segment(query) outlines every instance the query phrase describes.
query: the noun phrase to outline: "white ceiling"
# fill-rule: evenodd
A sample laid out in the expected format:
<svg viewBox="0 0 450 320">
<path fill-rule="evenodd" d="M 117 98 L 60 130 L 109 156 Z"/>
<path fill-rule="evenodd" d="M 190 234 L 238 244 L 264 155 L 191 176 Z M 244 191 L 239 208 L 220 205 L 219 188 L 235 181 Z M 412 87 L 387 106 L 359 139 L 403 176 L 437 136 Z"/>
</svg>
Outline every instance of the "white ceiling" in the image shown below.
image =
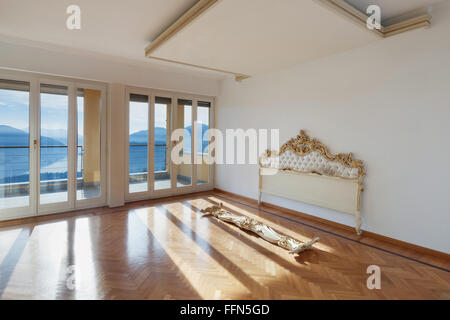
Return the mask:
<svg viewBox="0 0 450 320">
<path fill-rule="evenodd" d="M 131 58 L 143 58 L 145 46 L 187 10 L 195 4 L 197 0 L 127 0 L 121 1 L 99 0 L 0 0 L 0 33 L 4 35 L 91 50 Z M 72 4 L 78 4 L 81 9 L 81 30 L 67 30 L 66 25 L 66 20 L 68 16 L 65 9 Z"/>
<path fill-rule="evenodd" d="M 251 75 L 256 75 L 347 50 L 375 41 L 377 37 L 322 6 L 315 0 L 220 0 L 219 2 L 155 51 L 153 55 L 166 59 Z M 14 39 L 33 45 L 40 44 L 51 49 L 58 48 L 72 49 L 81 53 L 94 53 L 133 61 L 138 64 L 172 68 L 182 68 L 188 72 L 200 72 L 187 67 L 173 66 L 145 58 L 144 49 L 154 38 L 194 4 L 197 0 L 132 0 L 122 1 L 100 0 L 0 0 L 0 41 L 10 41 Z M 363 8 L 369 3 L 379 3 L 386 18 L 436 2 L 436 0 L 347 0 Z M 66 7 L 75 3 L 81 7 L 81 30 L 71 31 L 66 28 Z M 212 72 L 214 77 L 223 76 Z"/>
<path fill-rule="evenodd" d="M 257 75 L 284 68 L 313 59 L 333 54 L 367 44 L 378 39 L 376 35 L 337 14 L 328 8 L 310 0 L 282 0 L 283 6 L 280 1 L 268 0 L 222 0 L 217 4 L 154 51 L 151 55 L 177 61 L 182 61 L 197 65 L 207 66 L 249 75 Z"/>
<path fill-rule="evenodd" d="M 192 73 L 212 78 L 223 78 L 222 74 L 190 68 L 185 68 L 147 59 L 144 50 L 151 40 L 173 23 L 180 16 L 195 4 L 198 0 L 75 0 L 0 0 L 0 41 L 4 42 L 48 49 L 53 51 L 70 52 L 75 54 L 95 56 L 108 58 L 120 62 L 165 70 Z M 81 30 L 70 30 L 66 29 L 67 7 L 72 4 L 78 4 L 81 9 Z"/>
</svg>

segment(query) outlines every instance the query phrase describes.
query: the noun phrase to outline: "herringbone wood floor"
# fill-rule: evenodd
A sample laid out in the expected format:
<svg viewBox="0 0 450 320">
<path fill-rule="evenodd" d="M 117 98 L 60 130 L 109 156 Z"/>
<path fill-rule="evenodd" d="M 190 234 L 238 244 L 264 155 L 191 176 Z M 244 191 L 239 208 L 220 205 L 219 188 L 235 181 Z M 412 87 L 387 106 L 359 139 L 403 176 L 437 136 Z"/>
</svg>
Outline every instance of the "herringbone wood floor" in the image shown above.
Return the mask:
<svg viewBox="0 0 450 320">
<path fill-rule="evenodd" d="M 5 299 L 388 299 L 450 299 L 450 285 L 449 261 L 437 261 L 435 267 L 388 252 L 306 225 L 303 221 L 272 214 L 211 192 L 197 195 L 133 203 L 117 209 L 99 208 L 37 222 L 0 228 L 0 298 Z M 318 236 L 322 239 L 313 249 L 296 257 L 289 255 L 286 251 L 236 227 L 202 215 L 198 210 L 221 201 L 230 212 L 255 217 L 282 232 L 301 240 Z M 382 275 L 381 290 L 368 290 L 366 268 L 373 264 L 380 266 Z"/>
</svg>

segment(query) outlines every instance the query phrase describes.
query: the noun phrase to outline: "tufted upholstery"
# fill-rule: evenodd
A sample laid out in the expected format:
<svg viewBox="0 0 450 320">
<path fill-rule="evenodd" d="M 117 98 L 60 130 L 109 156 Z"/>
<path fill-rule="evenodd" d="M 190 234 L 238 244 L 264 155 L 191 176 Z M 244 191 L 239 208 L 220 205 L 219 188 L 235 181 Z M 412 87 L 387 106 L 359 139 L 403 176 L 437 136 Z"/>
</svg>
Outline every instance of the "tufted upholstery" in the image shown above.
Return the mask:
<svg viewBox="0 0 450 320">
<path fill-rule="evenodd" d="M 300 172 L 317 172 L 324 175 L 348 178 L 358 178 L 359 174 L 359 168 L 354 168 L 348 167 L 336 161 L 329 161 L 317 151 L 312 152 L 303 156 L 298 155 L 291 150 L 287 150 L 279 156 L 278 162 L 277 164 L 277 159 L 272 157 L 263 157 L 260 164 L 264 167 L 277 167 L 282 170 L 292 170 Z"/>
</svg>

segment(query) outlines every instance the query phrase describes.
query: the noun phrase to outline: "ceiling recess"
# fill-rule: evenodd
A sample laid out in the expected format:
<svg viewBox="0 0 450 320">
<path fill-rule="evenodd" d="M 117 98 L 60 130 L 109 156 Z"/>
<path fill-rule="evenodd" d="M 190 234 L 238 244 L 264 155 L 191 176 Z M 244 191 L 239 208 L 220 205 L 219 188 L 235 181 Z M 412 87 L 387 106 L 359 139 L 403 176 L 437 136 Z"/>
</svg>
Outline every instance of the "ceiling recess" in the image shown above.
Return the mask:
<svg viewBox="0 0 450 320">
<path fill-rule="evenodd" d="M 415 29 L 431 26 L 431 16 L 427 14 L 418 14 L 404 18 L 397 16 L 394 23 L 382 25 L 380 29 L 369 29 L 366 24 L 369 16 L 344 0 L 316 0 L 288 2 L 284 5 L 263 0 L 242 2 L 234 0 L 200 0 L 152 41 L 145 49 L 145 56 L 151 59 L 233 75 L 237 82 L 254 75 L 291 65 L 352 48 L 374 41 L 376 37 L 366 35 L 373 34 L 380 38 L 384 38 Z M 353 24 L 346 23 L 319 7 L 325 7 L 354 22 Z M 325 43 L 331 38 L 336 39 L 335 44 Z M 267 35 L 267 39 L 261 39 L 261 34 Z M 363 27 L 366 31 L 357 31 Z M 351 27 L 356 23 L 357 27 Z"/>
</svg>

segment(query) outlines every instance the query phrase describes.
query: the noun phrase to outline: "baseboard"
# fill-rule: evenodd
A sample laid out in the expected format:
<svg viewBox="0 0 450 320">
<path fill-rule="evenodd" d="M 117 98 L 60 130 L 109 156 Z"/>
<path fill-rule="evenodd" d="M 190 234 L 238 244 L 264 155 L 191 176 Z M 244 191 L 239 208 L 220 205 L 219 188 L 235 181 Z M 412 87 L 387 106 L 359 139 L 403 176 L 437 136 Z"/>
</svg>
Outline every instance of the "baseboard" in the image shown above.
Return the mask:
<svg viewBox="0 0 450 320">
<path fill-rule="evenodd" d="M 302 212 L 286 208 L 270 203 L 264 201 L 259 205 L 257 200 L 230 192 L 215 187 L 214 191 L 221 194 L 241 200 L 257 208 L 263 208 L 271 210 L 280 211 L 289 215 L 314 222 L 329 227 L 342 230 L 347 233 L 355 234 L 353 227 L 329 220 L 310 215 Z M 363 230 L 363 235 L 357 238 L 364 239 L 370 238 L 374 240 L 381 241 L 394 246 L 400 247 L 403 249 L 411 250 L 417 253 L 441 259 L 445 259 L 450 261 L 450 255 L 446 253 L 420 246 L 400 240 L 392 238 L 368 231 Z"/>
</svg>

